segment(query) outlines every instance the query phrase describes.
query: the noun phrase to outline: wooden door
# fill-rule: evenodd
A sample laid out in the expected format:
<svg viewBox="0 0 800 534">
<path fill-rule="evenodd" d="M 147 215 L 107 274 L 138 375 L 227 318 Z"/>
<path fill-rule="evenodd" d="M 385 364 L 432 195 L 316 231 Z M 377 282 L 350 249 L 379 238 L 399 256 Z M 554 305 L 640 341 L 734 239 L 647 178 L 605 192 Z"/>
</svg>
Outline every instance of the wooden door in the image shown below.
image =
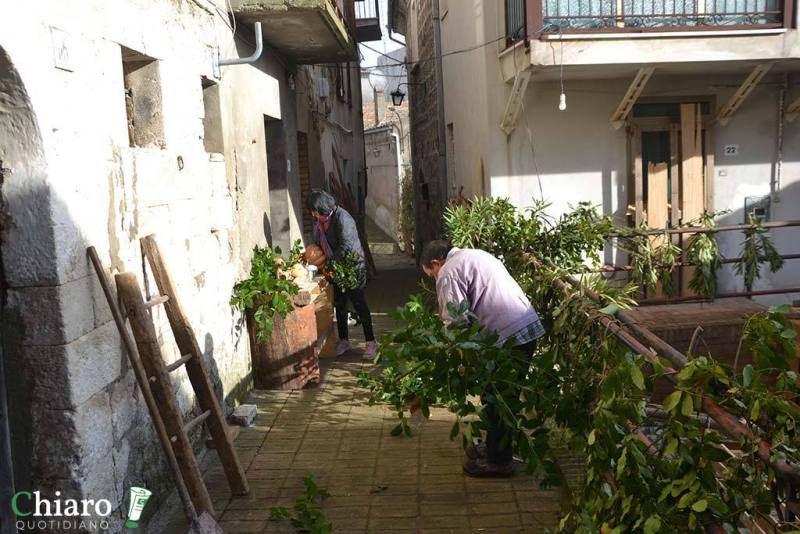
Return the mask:
<svg viewBox="0 0 800 534">
<path fill-rule="evenodd" d="M 680 197 L 682 220 L 685 223 L 699 218 L 705 210 L 705 180 L 704 173 L 705 167 L 702 137 L 702 126 L 699 105 L 695 103 L 681 104 L 680 111 L 680 143 L 681 197 Z M 694 267 L 682 267 L 681 272 L 681 295 L 694 295 L 688 286 L 694 271 Z M 692 234 L 682 234 L 681 245 L 685 252 L 690 243 Z"/>
<path fill-rule="evenodd" d="M 711 195 L 710 178 L 713 174 L 713 148 L 710 128 L 706 122 L 709 113 L 704 114 L 702 105 L 697 102 L 673 102 L 668 103 L 663 107 L 672 106 L 664 116 L 650 116 L 638 120 L 634 119 L 628 127 L 629 165 L 629 203 L 630 223 L 638 226 L 643 222 L 653 229 L 677 226 L 698 218 L 707 210 L 711 210 Z M 676 280 L 675 286 L 680 294 L 689 295 L 688 284 L 692 274 L 691 268 L 681 268 L 679 272 L 680 281 Z M 691 236 L 675 237 L 675 242 L 686 248 Z"/>
</svg>

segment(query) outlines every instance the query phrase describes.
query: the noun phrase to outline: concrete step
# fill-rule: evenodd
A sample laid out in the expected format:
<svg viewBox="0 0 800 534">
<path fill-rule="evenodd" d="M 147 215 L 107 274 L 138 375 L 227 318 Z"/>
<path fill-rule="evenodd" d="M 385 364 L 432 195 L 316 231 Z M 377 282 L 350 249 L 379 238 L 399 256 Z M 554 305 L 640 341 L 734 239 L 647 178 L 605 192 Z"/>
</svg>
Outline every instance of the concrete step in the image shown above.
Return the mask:
<svg viewBox="0 0 800 534">
<path fill-rule="evenodd" d="M 389 255 L 396 254 L 400 252 L 399 248 L 397 244 L 393 242 L 369 242 L 369 248 L 373 255 Z"/>
</svg>

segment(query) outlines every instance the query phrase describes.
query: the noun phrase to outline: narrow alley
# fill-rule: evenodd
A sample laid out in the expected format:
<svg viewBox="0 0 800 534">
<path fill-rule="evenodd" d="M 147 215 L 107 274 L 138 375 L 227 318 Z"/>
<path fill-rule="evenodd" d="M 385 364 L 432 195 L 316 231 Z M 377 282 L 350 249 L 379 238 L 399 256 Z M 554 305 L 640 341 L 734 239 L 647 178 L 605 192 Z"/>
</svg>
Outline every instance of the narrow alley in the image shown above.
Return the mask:
<svg viewBox="0 0 800 534">
<path fill-rule="evenodd" d="M 800 1 L 616 0 L 0 0 L 0 534 L 207 534 L 279 532 L 337 533 L 770 534 L 800 533 Z"/>
</svg>

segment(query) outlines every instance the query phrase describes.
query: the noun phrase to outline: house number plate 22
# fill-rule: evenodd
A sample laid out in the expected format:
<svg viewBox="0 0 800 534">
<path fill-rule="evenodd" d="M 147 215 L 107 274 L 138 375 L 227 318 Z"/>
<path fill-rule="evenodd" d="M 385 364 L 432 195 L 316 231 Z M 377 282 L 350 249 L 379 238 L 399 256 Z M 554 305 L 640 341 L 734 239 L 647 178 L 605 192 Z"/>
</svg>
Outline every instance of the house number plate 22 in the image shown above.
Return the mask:
<svg viewBox="0 0 800 534">
<path fill-rule="evenodd" d="M 724 155 L 727 156 L 737 156 L 739 153 L 739 145 L 737 144 L 731 144 L 727 145 L 724 145 Z"/>
</svg>

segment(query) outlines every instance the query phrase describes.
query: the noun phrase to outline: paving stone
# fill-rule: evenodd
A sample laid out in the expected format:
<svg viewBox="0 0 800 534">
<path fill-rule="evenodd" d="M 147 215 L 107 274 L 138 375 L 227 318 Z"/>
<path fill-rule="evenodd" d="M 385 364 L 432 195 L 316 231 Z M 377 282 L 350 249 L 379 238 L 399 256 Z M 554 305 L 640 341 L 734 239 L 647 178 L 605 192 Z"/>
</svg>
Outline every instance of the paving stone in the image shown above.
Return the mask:
<svg viewBox="0 0 800 534">
<path fill-rule="evenodd" d="M 454 515 L 446 515 L 424 516 L 420 518 L 419 525 L 423 530 L 423 531 L 431 529 L 443 529 L 446 531 L 452 531 L 456 530 L 462 532 L 469 528 L 469 523 L 467 515 Z"/>
<path fill-rule="evenodd" d="M 469 506 L 469 514 L 517 514 L 518 511 L 516 502 L 502 502 L 480 503 L 471 503 Z"/>
<path fill-rule="evenodd" d="M 378 533 L 392 531 L 400 531 L 415 532 L 417 529 L 417 518 L 409 517 L 401 519 L 394 517 L 373 517 L 371 516 L 368 523 L 368 531 Z"/>
<path fill-rule="evenodd" d="M 453 515 L 465 515 L 470 512 L 467 503 L 441 503 L 443 504 L 429 503 L 426 498 L 420 508 L 420 512 L 423 517 L 430 516 Z"/>
<path fill-rule="evenodd" d="M 221 517 L 222 521 L 230 520 L 237 521 L 265 521 L 269 519 L 270 515 L 270 508 L 265 506 L 262 508 L 243 510 L 234 510 L 228 509 Z"/>
<path fill-rule="evenodd" d="M 485 528 L 492 529 L 492 533 L 495 527 L 511 527 L 520 526 L 520 515 L 515 513 L 516 514 L 501 514 L 479 515 L 471 515 L 469 518 L 470 525 L 474 528 Z"/>
<path fill-rule="evenodd" d="M 371 506 L 369 512 L 371 518 L 416 518 L 419 514 L 419 506 L 415 503 L 413 504 L 401 506 L 397 505 Z"/>
<path fill-rule="evenodd" d="M 218 523 L 225 533 L 238 533 L 261 532 L 264 528 L 266 524 L 266 521 L 251 521 L 235 520 L 229 521 L 223 520 Z"/>
</svg>

